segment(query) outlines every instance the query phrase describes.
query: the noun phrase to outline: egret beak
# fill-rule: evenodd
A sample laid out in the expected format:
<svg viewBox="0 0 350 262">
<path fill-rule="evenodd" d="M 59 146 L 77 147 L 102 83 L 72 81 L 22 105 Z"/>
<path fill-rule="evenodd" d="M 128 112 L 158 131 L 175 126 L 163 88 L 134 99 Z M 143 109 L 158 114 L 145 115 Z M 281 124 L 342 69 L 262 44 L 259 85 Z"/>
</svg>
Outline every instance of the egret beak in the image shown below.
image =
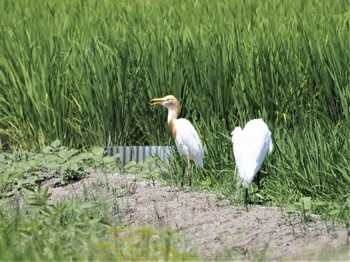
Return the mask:
<svg viewBox="0 0 350 262">
<path fill-rule="evenodd" d="M 166 101 L 163 99 L 165 98 L 153 98 L 155 99 L 151 99 L 151 105 L 154 105 L 161 104 Z"/>
</svg>

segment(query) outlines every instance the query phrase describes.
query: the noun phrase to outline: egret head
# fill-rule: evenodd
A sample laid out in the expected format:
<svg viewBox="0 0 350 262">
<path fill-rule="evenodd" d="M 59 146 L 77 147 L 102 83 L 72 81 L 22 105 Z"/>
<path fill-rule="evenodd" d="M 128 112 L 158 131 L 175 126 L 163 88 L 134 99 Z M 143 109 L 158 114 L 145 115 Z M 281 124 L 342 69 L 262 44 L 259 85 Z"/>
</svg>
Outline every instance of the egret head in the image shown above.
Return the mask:
<svg viewBox="0 0 350 262">
<path fill-rule="evenodd" d="M 168 95 L 162 98 L 155 98 L 151 100 L 151 105 L 155 105 L 160 104 L 169 109 L 171 109 L 178 110 L 179 106 L 179 101 L 172 95 Z"/>
</svg>

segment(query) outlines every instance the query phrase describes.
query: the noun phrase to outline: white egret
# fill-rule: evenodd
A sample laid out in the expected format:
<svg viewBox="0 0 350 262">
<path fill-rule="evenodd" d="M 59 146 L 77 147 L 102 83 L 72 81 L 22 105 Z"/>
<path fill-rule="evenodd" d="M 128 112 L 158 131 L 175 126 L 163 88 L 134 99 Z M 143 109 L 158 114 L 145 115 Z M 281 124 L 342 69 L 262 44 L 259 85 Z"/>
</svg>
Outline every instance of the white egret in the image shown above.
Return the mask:
<svg viewBox="0 0 350 262">
<path fill-rule="evenodd" d="M 168 95 L 162 98 L 155 98 L 151 100 L 152 105 L 160 104 L 168 109 L 168 114 L 167 121 L 169 125 L 172 136 L 174 140 L 180 155 L 187 157 L 188 169 L 189 184 L 191 187 L 191 179 L 190 160 L 194 160 L 196 167 L 203 168 L 203 147 L 198 135 L 198 134 L 192 124 L 188 120 L 183 118 L 177 119 L 180 105 L 178 100 L 172 95 Z M 184 180 L 185 166 L 182 158 L 182 164 L 183 170 L 182 177 L 181 186 L 183 186 Z"/>
<path fill-rule="evenodd" d="M 267 152 L 271 153 L 273 149 L 273 145 L 270 131 L 268 127 L 265 122 L 261 119 L 253 119 L 246 124 L 242 131 L 241 127 L 236 127 L 231 134 L 232 135 L 232 139 L 234 156 L 236 164 L 236 171 L 242 180 L 242 186 L 246 189 L 245 200 L 245 204 L 247 207 L 248 199 L 248 189 L 258 171 L 259 171 L 267 153 Z M 258 185 L 259 187 L 259 180 Z"/>
</svg>

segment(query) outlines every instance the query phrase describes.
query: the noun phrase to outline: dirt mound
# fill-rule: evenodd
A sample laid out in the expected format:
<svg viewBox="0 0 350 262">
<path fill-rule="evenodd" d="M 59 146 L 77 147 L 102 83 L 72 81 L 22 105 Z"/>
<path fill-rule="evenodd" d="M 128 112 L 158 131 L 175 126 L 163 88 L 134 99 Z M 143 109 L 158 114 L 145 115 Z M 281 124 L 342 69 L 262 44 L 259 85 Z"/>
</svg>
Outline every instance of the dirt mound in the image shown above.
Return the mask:
<svg viewBox="0 0 350 262">
<path fill-rule="evenodd" d="M 280 208 L 272 207 L 250 206 L 248 213 L 243 207 L 231 206 L 228 200 L 219 200 L 215 194 L 208 192 L 188 192 L 175 188 L 163 186 L 158 182 L 151 185 L 146 181 L 137 181 L 135 175 L 122 176 L 115 174 L 104 175 L 99 173 L 93 173 L 88 177 L 75 183 L 62 187 L 52 188 L 56 181 L 48 181 L 45 185 L 49 187 L 52 193 L 52 200 L 79 194 L 89 189 L 102 188 L 112 185 L 117 193 L 112 196 L 110 201 L 117 201 L 119 206 L 123 211 L 125 224 L 135 226 L 151 225 L 157 228 L 168 226 L 178 233 L 184 240 L 184 248 L 196 254 L 203 260 L 328 260 L 349 261 L 349 251 L 348 232 L 344 229 L 335 227 L 326 222 L 322 221 L 315 216 L 308 223 L 304 222 L 301 214 L 286 215 Z"/>
</svg>

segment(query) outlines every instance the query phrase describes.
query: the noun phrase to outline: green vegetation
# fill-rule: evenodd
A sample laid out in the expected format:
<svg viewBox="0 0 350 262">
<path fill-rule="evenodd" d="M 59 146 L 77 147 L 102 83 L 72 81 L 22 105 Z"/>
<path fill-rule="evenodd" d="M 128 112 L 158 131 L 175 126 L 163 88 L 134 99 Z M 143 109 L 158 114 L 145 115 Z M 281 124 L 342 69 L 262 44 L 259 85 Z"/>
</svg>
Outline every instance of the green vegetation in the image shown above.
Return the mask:
<svg viewBox="0 0 350 262">
<path fill-rule="evenodd" d="M 244 124 L 249 118 L 264 117 L 273 129 L 284 126 L 290 130 L 319 123 L 321 128 L 333 126 L 337 123 L 349 123 L 349 19 L 348 1 L 324 1 L 317 3 L 310 1 L 295 1 L 284 6 L 280 1 L 183 1 L 181 5 L 171 1 L 81 1 L 21 1 L 5 0 L 0 3 L 1 17 L 0 64 L 1 114 L 0 127 L 2 143 L 11 147 L 39 148 L 59 137 L 67 145 L 80 146 L 103 145 L 111 132 L 114 144 L 136 145 L 166 143 L 169 138 L 164 126 L 165 112 L 149 107 L 149 99 L 171 93 L 179 98 L 183 106 L 181 114 L 194 121 L 208 147 L 216 149 L 223 147 L 214 140 L 217 134 L 228 134 L 236 124 Z"/>
<path fill-rule="evenodd" d="M 58 185 L 64 185 L 70 182 L 81 179 L 95 170 L 95 168 L 102 168 L 106 172 L 116 169 L 118 155 L 110 156 L 104 156 L 104 148 L 100 147 L 93 147 L 90 152 L 80 152 L 76 149 L 70 149 L 62 145 L 60 141 L 56 140 L 49 146 L 44 147 L 41 153 L 25 152 L 21 151 L 10 153 L 0 153 L 0 197 L 11 196 L 16 194 L 16 192 L 24 187 L 31 187 L 37 185 L 49 178 L 58 178 Z"/>
<path fill-rule="evenodd" d="M 259 194 L 265 204 L 289 206 L 290 210 L 302 208 L 306 198 L 308 209 L 350 226 L 350 134 L 350 4 L 349 0 L 323 1 L 299 0 L 286 2 L 277 0 L 219 1 L 131 1 L 91 0 L 87 1 L 3 0 L 0 5 L 0 143 L 3 151 L 29 150 L 37 151 L 58 138 L 67 146 L 87 150 L 95 146 L 103 146 L 110 133 L 114 145 L 151 145 L 172 143 L 166 124 L 166 111 L 148 105 L 151 98 L 172 94 L 179 98 L 182 107 L 180 115 L 189 119 L 196 127 L 206 147 L 204 171 L 194 170 L 195 185 L 209 187 L 228 195 L 235 195 L 234 166 L 230 134 L 236 125 L 243 126 L 249 119 L 263 117 L 272 131 L 276 151 L 266 159 L 263 169 L 267 174 L 262 183 L 264 187 Z M 16 172 L 0 166 L 1 194 L 11 193 L 17 175 L 31 172 L 20 166 L 13 167 Z M 67 158 L 60 170 L 63 182 L 68 177 L 87 173 L 95 154 L 80 157 L 84 167 L 77 171 Z M 180 172 L 181 161 L 177 161 L 172 168 L 173 173 Z M 36 160 L 27 158 L 35 166 L 41 166 Z M 78 158 L 82 152 L 69 151 Z M 250 191 L 257 191 L 254 184 Z"/>
<path fill-rule="evenodd" d="M 0 259 L 13 261 L 24 260 L 52 261 L 63 260 L 80 260 L 125 261 L 155 261 L 161 258 L 166 261 L 175 261 L 193 259 L 195 258 L 187 254 L 179 252 L 174 245 L 175 234 L 171 231 L 166 229 L 158 232 L 150 228 L 127 228 L 120 226 L 112 226 L 104 221 L 103 216 L 112 216 L 99 204 L 108 202 L 106 198 L 100 203 L 84 200 L 83 204 L 78 201 L 62 201 L 52 204 L 47 202 L 50 195 L 47 190 L 44 191 L 40 189 L 30 191 L 26 208 L 7 209 L 6 213 L 1 208 L 0 215 Z"/>
<path fill-rule="evenodd" d="M 149 227 L 137 228 L 124 227 L 121 219 L 123 215 L 122 211 L 115 200 L 120 192 L 119 188 L 126 185 L 116 185 L 94 186 L 84 190 L 82 195 L 77 195 L 57 200 L 49 201 L 51 194 L 47 188 L 42 190 L 41 185 L 49 180 L 54 180 L 54 187 L 68 184 L 81 179 L 94 172 L 101 173 L 96 182 L 100 183 L 104 178 L 104 174 L 117 170 L 121 173 L 130 172 L 138 172 L 140 176 L 149 179 L 159 178 L 161 168 L 156 159 L 148 158 L 142 163 L 135 163 L 131 162 L 122 169 L 118 162 L 118 155 L 112 156 L 104 156 L 104 147 L 92 147 L 91 150 L 82 152 L 63 145 L 57 140 L 46 146 L 38 153 L 22 151 L 4 152 L 0 153 L 0 260 L 52 260 L 84 260 L 127 261 L 153 261 L 161 259 L 167 261 L 195 260 L 195 256 L 182 252 L 178 247 L 180 242 L 175 233 L 167 228 L 157 231 Z"/>
</svg>

